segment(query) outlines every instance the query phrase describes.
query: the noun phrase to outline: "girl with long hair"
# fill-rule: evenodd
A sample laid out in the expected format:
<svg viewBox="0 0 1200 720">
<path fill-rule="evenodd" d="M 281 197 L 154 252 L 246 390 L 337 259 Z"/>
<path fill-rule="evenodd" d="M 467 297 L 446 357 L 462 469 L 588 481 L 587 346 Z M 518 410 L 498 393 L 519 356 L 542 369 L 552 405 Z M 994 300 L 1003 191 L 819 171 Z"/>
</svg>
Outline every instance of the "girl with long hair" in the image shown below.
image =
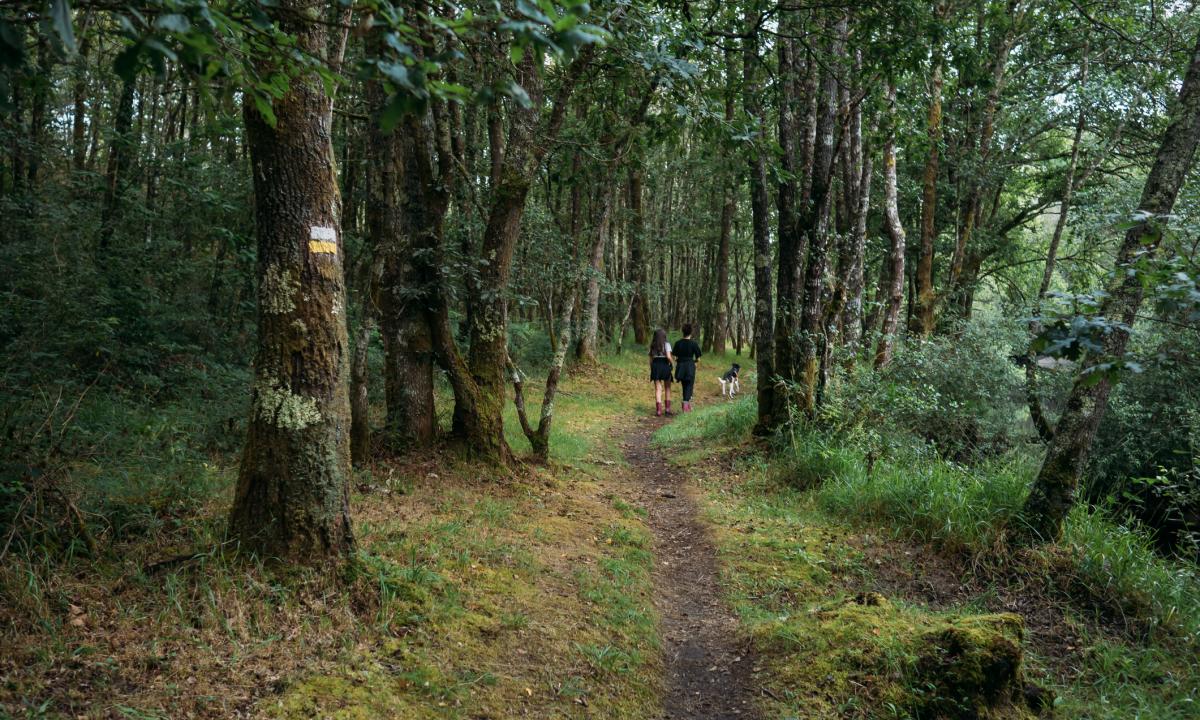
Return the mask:
<svg viewBox="0 0 1200 720">
<path fill-rule="evenodd" d="M 673 362 L 672 347 L 668 341 L 665 329 L 660 328 L 655 330 L 649 349 L 650 365 L 650 379 L 655 387 L 656 416 L 663 416 L 665 403 L 665 415 L 671 416 L 670 392 L 672 380 L 672 366 Z"/>
</svg>

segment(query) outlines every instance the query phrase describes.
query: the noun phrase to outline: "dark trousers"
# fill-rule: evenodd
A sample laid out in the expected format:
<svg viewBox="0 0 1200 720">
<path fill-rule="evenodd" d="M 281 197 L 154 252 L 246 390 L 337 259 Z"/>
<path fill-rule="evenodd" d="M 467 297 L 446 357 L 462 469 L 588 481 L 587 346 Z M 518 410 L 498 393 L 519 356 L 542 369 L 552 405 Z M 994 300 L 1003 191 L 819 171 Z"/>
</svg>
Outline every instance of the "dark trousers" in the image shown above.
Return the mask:
<svg viewBox="0 0 1200 720">
<path fill-rule="evenodd" d="M 690 402 L 692 398 L 696 374 L 696 370 L 694 361 L 681 361 L 677 363 L 676 372 L 676 379 L 682 386 L 682 400 L 685 402 Z"/>
</svg>

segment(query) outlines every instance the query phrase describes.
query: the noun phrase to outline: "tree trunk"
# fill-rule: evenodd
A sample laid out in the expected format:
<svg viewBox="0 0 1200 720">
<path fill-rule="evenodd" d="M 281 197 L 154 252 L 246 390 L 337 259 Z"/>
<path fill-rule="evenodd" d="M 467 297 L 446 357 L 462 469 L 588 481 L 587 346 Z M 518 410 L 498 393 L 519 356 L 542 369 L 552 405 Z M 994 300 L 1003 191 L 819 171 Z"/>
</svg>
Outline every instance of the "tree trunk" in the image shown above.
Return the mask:
<svg viewBox="0 0 1200 720">
<path fill-rule="evenodd" d="M 614 199 L 610 187 L 611 173 L 606 173 L 605 181 L 601 185 L 603 194 L 594 208 L 595 216 L 592 225 L 593 241 L 589 256 L 590 260 L 586 274 L 586 290 L 583 323 L 576 351 L 576 359 L 585 364 L 596 364 L 598 360 L 599 308 L 600 300 L 600 281 L 603 274 L 603 259 L 605 246 L 608 239 L 611 211 Z"/>
<path fill-rule="evenodd" d="M 923 338 L 927 337 L 933 332 L 935 321 L 936 297 L 933 278 L 933 261 L 936 236 L 937 186 L 942 118 L 943 55 L 940 47 L 935 49 L 930 81 L 930 98 L 926 129 L 929 148 L 922 180 L 923 187 L 920 244 L 915 277 L 915 302 L 910 321 L 910 332 Z"/>
<path fill-rule="evenodd" d="M 492 194 L 488 218 L 482 239 L 481 256 L 489 261 L 480 270 L 478 294 L 473 303 L 475 318 L 470 331 L 469 385 L 460 377 L 455 387 L 457 404 L 461 405 L 462 429 L 467 446 L 476 458 L 507 465 L 513 456 L 504 436 L 502 411 L 505 397 L 507 349 L 507 312 L 506 293 L 513 255 L 530 186 L 562 124 L 568 100 L 583 71 L 590 63 L 595 47 L 588 45 L 569 66 L 547 118 L 541 123 L 543 91 L 541 69 L 534 66 L 534 53 L 528 53 L 518 68 L 518 81 L 532 99 L 529 107 L 509 107 L 510 126 Z"/>
<path fill-rule="evenodd" d="M 105 189 L 103 194 L 99 246 L 102 251 L 108 248 L 115 230 L 115 226 L 118 219 L 123 187 L 126 183 L 129 170 L 130 160 L 135 148 L 131 135 L 134 95 L 136 79 L 124 80 L 114 119 L 114 132 L 110 142 L 105 177 Z"/>
<path fill-rule="evenodd" d="M 628 190 L 628 206 L 630 218 L 629 238 L 631 275 L 634 283 L 634 292 L 631 311 L 635 344 L 639 347 L 647 345 L 649 341 L 649 313 L 646 292 L 647 283 L 644 250 L 644 230 L 645 222 L 642 209 L 643 175 L 640 167 L 630 170 Z"/>
<path fill-rule="evenodd" d="M 373 248 L 383 257 L 380 284 L 380 322 L 385 356 L 384 369 L 387 443 L 394 449 L 429 446 L 437 434 L 433 386 L 434 349 L 429 314 L 431 286 L 437 279 L 417 257 L 441 246 L 449 190 L 435 179 L 433 146 L 428 129 L 428 114 L 406 118 L 403 124 L 390 133 L 384 133 L 378 122 L 387 95 L 380 83 L 372 81 L 366 90 L 372 113 L 368 139 L 375 158 L 367 164 L 369 194 L 366 207 L 368 236 Z"/>
<path fill-rule="evenodd" d="M 339 229 L 340 204 L 331 138 L 332 104 L 319 79 L 311 75 L 294 78 L 288 93 L 275 101 L 276 126 L 269 125 L 247 97 L 244 109 L 254 177 L 259 287 L 258 345 L 250 422 L 229 524 L 230 533 L 245 548 L 261 555 L 312 563 L 353 549 L 353 535 L 349 517 L 350 425 L 343 249 Z M 283 30 L 295 36 L 299 50 L 320 57 L 325 49 L 326 26 L 302 21 L 321 7 L 312 0 L 284 0 L 276 19 Z"/>
<path fill-rule="evenodd" d="M 973 233 L 978 224 L 985 183 L 982 176 L 987 172 L 1000 97 L 1004 85 L 1009 55 L 1015 41 L 1019 23 L 1023 22 L 1024 12 L 1019 9 L 1020 0 L 1010 0 L 1005 17 L 1006 27 L 1002 36 L 996 40 L 990 74 L 990 83 L 984 105 L 979 135 L 977 164 L 967 181 L 966 209 L 951 260 L 946 292 L 952 300 L 963 306 L 962 296 L 964 292 L 964 264 Z"/>
<path fill-rule="evenodd" d="M 778 271 L 776 279 L 774 337 L 774 373 L 782 388 L 794 381 L 796 368 L 796 341 L 803 290 L 802 280 L 806 233 L 802 233 L 797 206 L 801 180 L 808 175 L 802 175 L 805 158 L 798 157 L 801 127 L 796 111 L 801 105 L 801 62 L 799 56 L 799 44 L 795 37 L 801 33 L 797 10 L 788 10 L 780 19 L 782 34 L 778 41 L 779 112 L 778 125 L 778 140 L 780 148 L 780 179 L 777 190 L 778 254 Z M 776 404 L 772 425 L 777 427 L 787 419 L 787 404 Z M 804 206 L 809 205 L 806 192 Z"/>
<path fill-rule="evenodd" d="M 369 270 L 360 281 L 365 284 L 361 289 L 362 316 L 355 340 L 351 366 L 351 457 L 354 467 L 362 466 L 369 460 L 371 449 L 371 433 L 369 413 L 369 369 L 368 362 L 370 341 L 375 329 L 376 317 L 375 303 L 372 299 L 371 287 L 375 273 Z"/>
<path fill-rule="evenodd" d="M 1144 187 L 1137 211 L 1147 217 L 1127 231 L 1116 258 L 1117 271 L 1100 306 L 1099 315 L 1124 324 L 1113 329 L 1104 339 L 1102 352 L 1088 357 L 1072 389 L 1041 468 L 1023 508 L 1026 531 L 1031 538 L 1049 541 L 1061 537 L 1063 522 L 1074 504 L 1077 486 L 1097 430 L 1106 411 L 1112 384 L 1107 375 L 1096 381 L 1093 373 L 1101 370 L 1100 365 L 1121 360 L 1129 339 L 1128 328 L 1134 323 L 1144 295 L 1142 277 L 1121 270 L 1136 257 L 1146 259 L 1156 253 L 1161 241 L 1160 224 L 1166 221 L 1194 159 L 1197 143 L 1200 139 L 1200 43 L 1198 39 L 1172 115 Z"/>
<path fill-rule="evenodd" d="M 852 190 L 848 193 L 849 231 L 839 253 L 838 292 L 833 306 L 837 313 L 838 334 L 841 344 L 849 350 L 847 357 L 852 361 L 856 354 L 861 337 L 866 235 L 870 200 L 873 165 L 871 154 L 864 150 L 861 115 L 862 101 L 857 101 L 849 108 L 850 132 L 844 143 L 847 149 L 846 185 Z M 855 71 L 861 70 L 861 51 L 855 57 Z M 849 106 L 849 89 L 844 91 Z"/>
<path fill-rule="evenodd" d="M 899 315 L 904 296 L 906 235 L 900 219 L 898 204 L 896 154 L 895 144 L 896 134 L 895 102 L 896 93 L 895 84 L 889 84 L 887 92 L 888 118 L 889 124 L 888 135 L 884 151 L 885 175 L 885 226 L 890 242 L 889 258 L 884 262 L 888 269 L 888 278 L 882 324 L 873 366 L 878 370 L 887 366 L 891 360 L 895 338 L 899 325 Z"/>
<path fill-rule="evenodd" d="M 1055 226 L 1049 246 L 1041 280 L 1033 304 L 1032 315 L 1035 319 L 1030 322 L 1030 335 L 1037 336 L 1041 331 L 1041 324 L 1036 318 L 1041 314 L 1042 304 L 1052 282 L 1059 246 L 1066 226 L 1075 184 L 1082 134 L 1086 127 L 1085 107 L 1081 97 L 1072 145 L 1071 154 L 1065 179 L 1063 193 Z M 1025 366 L 1027 404 L 1031 419 L 1040 438 L 1045 442 L 1051 442 L 1055 431 L 1044 411 L 1037 388 L 1037 365 L 1032 354 Z M 1079 82 L 1081 88 L 1085 87 L 1088 73 L 1088 59 L 1085 51 Z"/>
<path fill-rule="evenodd" d="M 825 303 L 829 234 L 827 230 L 830 195 L 834 162 L 834 132 L 836 125 L 837 97 L 837 79 L 831 69 L 824 73 L 821 84 L 821 105 L 818 117 L 816 145 L 814 151 L 811 193 L 802 220 L 807 238 L 808 255 L 804 279 L 804 298 L 800 320 L 797 369 L 798 403 L 801 410 L 810 418 L 815 411 L 818 391 L 820 352 L 827 342 L 827 334 L 822 322 Z M 846 31 L 847 20 L 843 17 L 836 25 L 833 56 L 839 54 Z M 783 421 L 783 415 L 777 411 L 777 421 Z"/>
<path fill-rule="evenodd" d="M 772 289 L 772 249 L 769 227 L 770 218 L 765 155 L 764 118 L 760 102 L 756 66 L 759 60 L 757 38 L 758 14 L 748 12 L 746 18 L 747 36 L 743 41 L 743 108 L 757 129 L 748 161 L 753 237 L 754 284 L 755 288 L 754 319 L 754 352 L 756 363 L 757 385 L 757 418 L 755 433 L 761 435 L 770 433 L 776 395 L 774 362 L 774 319 Z"/>
<path fill-rule="evenodd" d="M 47 105 L 52 83 L 49 39 L 45 34 L 39 33 L 37 43 L 37 71 L 33 78 L 33 93 L 30 116 L 29 132 L 28 136 L 30 152 L 27 170 L 28 185 L 33 190 L 38 189 L 40 169 L 47 149 L 44 147 L 47 115 Z"/>
</svg>

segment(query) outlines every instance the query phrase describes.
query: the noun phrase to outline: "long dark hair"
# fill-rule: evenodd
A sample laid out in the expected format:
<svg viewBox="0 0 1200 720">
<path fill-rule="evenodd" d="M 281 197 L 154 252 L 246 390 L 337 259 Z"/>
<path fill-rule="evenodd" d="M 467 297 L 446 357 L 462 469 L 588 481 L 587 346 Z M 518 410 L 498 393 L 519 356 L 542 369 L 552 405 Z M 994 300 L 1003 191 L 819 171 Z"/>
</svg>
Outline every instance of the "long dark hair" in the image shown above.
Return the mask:
<svg viewBox="0 0 1200 720">
<path fill-rule="evenodd" d="M 649 350 L 650 357 L 666 356 L 666 348 L 667 334 L 665 329 L 660 328 L 655 330 L 654 335 Z"/>
</svg>

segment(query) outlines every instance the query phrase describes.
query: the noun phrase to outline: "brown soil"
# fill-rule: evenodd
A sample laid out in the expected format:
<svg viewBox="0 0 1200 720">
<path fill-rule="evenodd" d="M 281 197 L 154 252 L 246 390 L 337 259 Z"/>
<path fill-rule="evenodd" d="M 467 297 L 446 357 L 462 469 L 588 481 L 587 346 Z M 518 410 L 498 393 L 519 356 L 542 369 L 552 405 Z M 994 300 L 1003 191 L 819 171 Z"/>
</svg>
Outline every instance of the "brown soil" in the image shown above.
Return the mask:
<svg viewBox="0 0 1200 720">
<path fill-rule="evenodd" d="M 629 472 L 640 493 L 640 504 L 648 511 L 648 523 L 654 535 L 656 563 L 654 573 L 655 601 L 662 620 L 666 682 L 663 720 L 720 720 L 757 717 L 754 703 L 758 691 L 752 675 L 752 652 L 748 640 L 739 633 L 737 618 L 722 600 L 715 547 L 699 515 L 694 486 L 651 445 L 650 436 L 665 420 L 644 417 L 622 445 L 630 467 Z"/>
</svg>

